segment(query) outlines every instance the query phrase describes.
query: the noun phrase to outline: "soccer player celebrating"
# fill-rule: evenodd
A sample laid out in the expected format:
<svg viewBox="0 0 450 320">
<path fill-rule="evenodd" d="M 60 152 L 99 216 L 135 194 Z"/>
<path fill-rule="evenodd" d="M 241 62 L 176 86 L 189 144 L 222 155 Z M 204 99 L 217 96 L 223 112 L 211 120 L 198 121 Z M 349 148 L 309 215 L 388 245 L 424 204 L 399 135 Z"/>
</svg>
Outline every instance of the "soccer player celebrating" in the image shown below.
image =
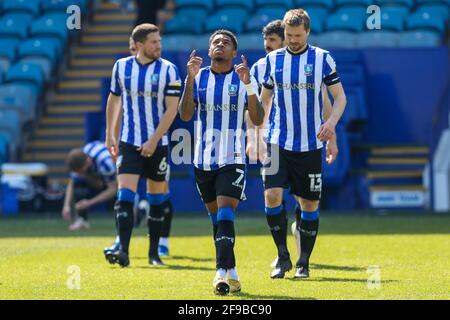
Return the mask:
<svg viewBox="0 0 450 320">
<path fill-rule="evenodd" d="M 255 127 L 250 121 L 247 121 L 247 129 L 252 129 L 247 131 L 247 147 L 246 151 L 252 161 L 260 160 L 262 164 L 266 153 L 266 141 L 268 133 L 267 123 L 272 107 L 272 103 L 267 111 L 265 109 L 265 119 L 263 125 Z M 284 29 L 282 20 L 275 20 L 270 22 L 264 27 L 262 31 L 264 42 L 264 46 L 266 54 L 284 47 Z M 266 66 L 266 58 L 264 57 L 255 62 L 250 70 L 250 74 L 254 76 L 261 89 L 264 79 L 264 74 Z M 326 151 L 327 154 L 326 159 L 328 164 L 334 162 L 337 157 L 338 151 L 336 134 L 327 142 Z M 327 120 L 332 110 L 331 102 L 328 95 L 326 86 L 324 83 L 322 86 L 323 112 L 323 119 Z M 300 236 L 298 230 L 296 230 L 296 222 L 294 222 L 292 227 L 298 254 L 300 257 Z M 278 261 L 278 257 L 272 262 L 271 267 L 275 268 Z M 297 205 L 296 210 L 298 216 L 302 213 L 300 209 Z"/>
<path fill-rule="evenodd" d="M 337 74 L 335 61 L 328 51 L 311 46 L 307 42 L 310 29 L 310 19 L 306 11 L 299 9 L 287 11 L 283 19 L 284 31 L 287 47 L 273 51 L 267 55 L 261 99 L 266 111 L 273 104 L 272 114 L 269 121 L 268 136 L 268 154 L 279 152 L 279 167 L 275 175 L 263 170 L 265 209 L 268 224 L 278 251 L 278 262 L 271 274 L 271 278 L 283 278 L 286 272 L 291 270 L 292 265 L 286 244 L 287 224 L 286 210 L 282 204 L 283 188 L 290 187 L 290 191 L 296 198 L 300 208 L 296 211 L 297 228 L 300 233 L 301 254 L 296 264 L 295 278 L 309 278 L 309 260 L 317 237 L 319 222 L 319 202 L 321 193 L 322 149 L 324 142 L 330 140 L 335 133 L 335 127 L 345 109 L 346 99 L 344 91 Z M 335 99 L 332 112 L 323 124 L 322 117 L 322 82 Z M 265 161 L 264 169 L 269 168 L 269 161 Z"/>
<path fill-rule="evenodd" d="M 170 174 L 170 165 L 168 161 L 167 164 L 168 168 L 165 180 L 165 185 L 163 193 L 164 195 L 162 201 L 163 219 L 158 249 L 159 256 L 169 256 L 169 239 L 173 214 L 173 208 L 170 196 L 169 186 Z M 141 219 L 140 210 L 141 212 L 141 203 L 144 203 L 144 211 L 150 211 L 147 201 L 142 202 L 141 199 L 135 209 L 134 226 L 139 226 Z M 106 258 L 110 251 L 117 251 L 120 247 L 120 237 L 117 235 L 114 243 L 110 247 L 106 247 L 103 251 Z M 132 36 L 129 36 L 129 50 L 130 54 L 135 56 L 137 53 L 137 48 Z M 120 134 L 119 127 L 116 123 L 116 133 L 115 131 L 116 140 L 120 140 Z M 146 197 L 144 189 L 141 197 L 141 191 L 138 198 L 142 199 Z M 118 117 L 117 122 L 122 122 L 120 111 L 117 115 Z"/>
<path fill-rule="evenodd" d="M 72 208 L 74 208 L 77 217 L 74 223 L 70 225 L 69 230 L 73 231 L 77 230 L 88 229 L 90 226 L 88 222 L 88 209 L 95 205 L 109 200 L 114 198 L 117 192 L 116 173 L 115 167 L 110 155 L 104 144 L 98 140 L 87 144 L 81 149 L 72 149 L 67 156 L 66 162 L 71 171 L 69 183 L 66 190 L 62 215 L 64 219 L 69 220 L 72 214 Z"/>
<path fill-rule="evenodd" d="M 158 243 L 160 236 L 163 217 L 163 208 L 168 151 L 168 138 L 166 134 L 176 115 L 179 98 L 181 91 L 181 83 L 176 66 L 161 57 L 161 39 L 158 28 L 151 24 L 143 24 L 135 27 L 132 34 L 137 50 L 136 56 L 132 56 L 118 60 L 115 64 L 112 72 L 111 89 L 107 104 L 106 146 L 115 159 L 118 172 L 118 205 L 116 211 L 117 223 L 120 242 L 120 249 L 107 254 L 108 260 L 112 263 L 117 263 L 124 267 L 129 265 L 128 251 L 133 225 L 133 209 L 139 176 L 147 177 L 147 196 L 150 206 L 150 213 L 148 224 L 150 242 L 149 255 L 149 263 L 155 265 L 163 265 L 158 253 Z M 120 133 L 120 143 L 117 139 L 118 122 L 122 122 Z M 122 109 L 122 116 L 118 115 Z M 121 117 L 122 121 L 117 121 Z"/>
<path fill-rule="evenodd" d="M 179 113 L 182 120 L 189 121 L 196 113 L 194 159 L 196 183 L 202 199 L 208 211 L 213 227 L 213 233 L 216 249 L 216 273 L 213 283 L 215 293 L 220 295 L 240 291 L 241 287 L 236 269 L 234 250 L 235 236 L 234 224 L 235 210 L 244 196 L 246 174 L 245 155 L 244 111 L 248 110 L 250 119 L 258 126 L 263 122 L 264 112 L 256 94 L 258 90 L 256 80 L 250 76 L 245 56 L 241 56 L 242 63 L 233 67 L 233 59 L 237 54 L 237 40 L 234 34 L 227 30 L 218 30 L 212 34 L 209 40 L 209 55 L 212 65 L 201 69 L 202 58 L 195 56 L 195 49 L 191 54 L 187 66 L 187 76 L 184 91 L 179 106 Z"/>
</svg>

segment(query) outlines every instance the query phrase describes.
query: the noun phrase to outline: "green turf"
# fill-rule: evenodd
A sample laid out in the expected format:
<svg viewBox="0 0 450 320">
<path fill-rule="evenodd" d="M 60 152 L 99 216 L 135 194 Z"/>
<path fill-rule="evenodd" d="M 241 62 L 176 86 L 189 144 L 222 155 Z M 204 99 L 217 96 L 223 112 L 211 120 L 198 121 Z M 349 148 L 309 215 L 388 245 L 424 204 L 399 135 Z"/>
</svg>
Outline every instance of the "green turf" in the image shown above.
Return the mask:
<svg viewBox="0 0 450 320">
<path fill-rule="evenodd" d="M 165 259 L 167 267 L 159 268 L 148 266 L 146 228 L 142 226 L 135 231 L 130 248 L 131 266 L 125 269 L 107 264 L 101 250 L 113 241 L 114 224 L 111 218 L 96 218 L 91 220 L 92 230 L 70 234 L 65 222 L 55 218 L 0 218 L 0 299 L 450 299 L 450 216 L 400 214 L 389 216 L 357 215 L 338 216 L 324 212 L 321 219 L 321 228 L 312 259 L 310 280 L 293 280 L 293 271 L 284 279 L 271 281 L 269 266 L 275 256 L 275 250 L 263 216 L 256 217 L 239 217 L 236 222 L 237 241 L 236 248 L 237 265 L 243 288 L 242 293 L 225 298 L 215 296 L 212 292 L 212 281 L 215 271 L 215 256 L 209 221 L 206 216 L 178 216 L 174 217 L 173 236 L 170 241 L 171 257 Z M 381 275 L 380 289 L 368 288 L 368 266 L 379 266 Z M 78 266 L 80 270 L 80 289 L 69 289 L 67 284 L 70 279 L 69 266 Z M 294 262 L 297 258 L 293 237 L 289 236 L 289 245 Z"/>
</svg>

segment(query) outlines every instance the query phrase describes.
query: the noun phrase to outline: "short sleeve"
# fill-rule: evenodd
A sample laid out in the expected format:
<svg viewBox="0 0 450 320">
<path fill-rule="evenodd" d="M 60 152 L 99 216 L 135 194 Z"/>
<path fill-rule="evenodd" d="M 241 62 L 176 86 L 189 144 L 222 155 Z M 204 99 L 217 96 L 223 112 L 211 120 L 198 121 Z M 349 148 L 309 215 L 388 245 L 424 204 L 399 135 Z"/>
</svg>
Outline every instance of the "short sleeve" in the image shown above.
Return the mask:
<svg viewBox="0 0 450 320">
<path fill-rule="evenodd" d="M 326 85 L 329 86 L 336 84 L 340 82 L 340 79 L 337 73 L 336 68 L 336 64 L 334 58 L 328 53 L 327 52 L 324 56 L 323 69 L 323 80 Z"/>
<path fill-rule="evenodd" d="M 273 89 L 274 87 L 274 83 L 273 78 L 271 74 L 271 66 L 269 56 L 270 55 L 266 56 L 266 65 L 262 84 L 265 88 L 269 89 Z"/>
<path fill-rule="evenodd" d="M 113 95 L 120 96 L 121 96 L 122 91 L 120 86 L 119 75 L 118 67 L 118 63 L 117 61 L 114 65 L 112 72 L 111 80 L 110 91 Z"/>
<path fill-rule="evenodd" d="M 178 70 L 176 66 L 171 64 L 168 68 L 166 78 L 165 96 L 173 96 L 177 97 L 181 96 L 181 82 Z"/>
</svg>

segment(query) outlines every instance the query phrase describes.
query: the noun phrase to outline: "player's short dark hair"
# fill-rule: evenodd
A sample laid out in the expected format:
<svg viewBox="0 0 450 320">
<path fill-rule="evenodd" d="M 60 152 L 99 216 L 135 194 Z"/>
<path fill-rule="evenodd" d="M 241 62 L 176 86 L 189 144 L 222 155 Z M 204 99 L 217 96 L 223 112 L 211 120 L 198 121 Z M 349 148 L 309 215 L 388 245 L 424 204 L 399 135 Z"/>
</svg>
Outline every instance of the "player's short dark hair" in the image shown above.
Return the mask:
<svg viewBox="0 0 450 320">
<path fill-rule="evenodd" d="M 283 19 L 283 27 L 286 25 L 292 26 L 294 27 L 299 26 L 303 24 L 307 32 L 310 28 L 310 18 L 308 14 L 305 10 L 301 9 L 293 9 L 286 12 Z"/>
<path fill-rule="evenodd" d="M 144 23 L 144 24 L 137 25 L 133 30 L 131 36 L 131 37 L 135 43 L 137 42 L 141 42 L 141 43 L 145 42 L 146 39 L 148 34 L 155 32 L 159 32 L 159 28 L 156 25 L 148 23 Z"/>
<path fill-rule="evenodd" d="M 284 42 L 284 30 L 283 21 L 281 20 L 275 20 L 270 22 L 263 28 L 262 33 L 265 36 L 267 36 L 271 34 L 275 34 L 278 35 Z"/>
<path fill-rule="evenodd" d="M 217 35 L 218 35 L 222 34 L 227 36 L 230 37 L 230 38 L 233 43 L 234 49 L 237 50 L 238 46 L 238 42 L 236 37 L 234 33 L 228 30 L 223 29 L 219 29 L 212 34 L 209 39 L 209 46 L 211 45 L 213 38 Z"/>
<path fill-rule="evenodd" d="M 70 170 L 76 172 L 83 168 L 85 164 L 88 157 L 83 151 L 83 150 L 78 148 L 76 149 L 72 149 L 68 154 L 66 159 L 66 163 Z"/>
</svg>

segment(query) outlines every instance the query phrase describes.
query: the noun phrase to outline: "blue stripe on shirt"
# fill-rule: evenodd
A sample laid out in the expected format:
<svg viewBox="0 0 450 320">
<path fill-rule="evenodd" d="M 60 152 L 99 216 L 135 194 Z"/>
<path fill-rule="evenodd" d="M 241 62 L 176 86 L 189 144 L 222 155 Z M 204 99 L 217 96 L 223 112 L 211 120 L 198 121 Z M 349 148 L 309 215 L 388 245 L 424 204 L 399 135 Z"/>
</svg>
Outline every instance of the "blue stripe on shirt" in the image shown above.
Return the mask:
<svg viewBox="0 0 450 320">
<path fill-rule="evenodd" d="M 141 95 L 138 95 L 138 102 L 139 114 L 141 137 L 141 144 L 145 143 L 148 139 L 148 134 L 146 117 L 145 102 L 145 96 Z M 149 65 L 139 65 L 138 84 L 138 92 L 144 92 L 145 90 L 145 81 L 147 70 L 148 72 Z"/>
<path fill-rule="evenodd" d="M 300 145 L 301 137 L 301 130 L 307 129 L 301 127 L 300 112 L 300 91 L 296 89 L 292 88 L 291 90 L 291 99 L 293 127 L 293 148 L 297 149 Z M 291 84 L 298 84 L 299 82 L 300 59 L 300 55 L 292 55 L 291 62 Z"/>
<path fill-rule="evenodd" d="M 308 89 L 306 90 L 307 96 L 307 121 L 308 143 L 308 150 L 316 150 L 317 148 L 316 136 L 315 119 L 315 100 L 314 98 L 315 90 Z M 308 50 L 307 63 L 308 64 L 313 66 L 311 74 L 306 76 L 306 82 L 309 83 L 314 84 L 315 80 L 315 67 L 316 69 L 315 61 L 315 57 L 316 53 L 315 50 Z"/>
<path fill-rule="evenodd" d="M 211 154 L 211 164 L 218 164 L 219 151 L 213 146 L 218 146 L 218 144 L 214 143 L 215 138 L 220 138 L 215 136 L 215 130 L 221 128 L 222 117 L 221 116 L 222 112 L 213 112 L 214 117 L 213 120 L 213 136 L 212 140 L 213 149 L 212 147 Z M 214 106 L 223 106 L 223 93 L 224 83 L 226 75 L 224 74 L 220 74 L 218 75 L 214 75 L 215 79 L 214 94 Z"/>
<path fill-rule="evenodd" d="M 134 125 L 133 116 L 132 99 L 131 97 L 128 93 L 126 98 L 127 102 L 128 124 L 128 136 L 126 139 L 127 143 L 134 145 Z M 125 72 L 125 89 L 131 91 L 131 81 L 132 67 L 134 62 L 134 58 L 131 58 L 126 61 Z"/>
<path fill-rule="evenodd" d="M 279 88 L 275 88 L 278 94 L 278 106 L 280 114 L 280 120 L 279 122 L 280 128 L 279 144 L 284 145 L 286 141 L 287 136 L 286 115 L 286 109 L 284 97 L 284 90 Z M 283 71 L 276 72 L 278 70 L 283 70 L 284 66 L 284 62 L 285 54 L 281 53 L 276 55 L 275 68 L 275 84 L 283 84 Z"/>
<path fill-rule="evenodd" d="M 202 105 L 206 105 L 207 99 L 207 90 L 209 74 L 209 69 L 204 69 L 206 70 L 203 70 L 200 76 L 199 85 L 199 89 L 201 88 L 205 90 L 199 91 L 198 96 L 200 107 L 200 109 Z M 204 133 L 206 132 L 206 120 L 207 112 L 205 109 L 204 111 L 200 110 L 199 114 L 202 127 L 200 132 L 196 133 L 202 135 L 201 139 L 202 143 L 201 149 L 200 151 L 201 153 L 198 158 L 200 163 L 202 168 L 204 164 L 203 158 L 203 154 L 206 146 L 206 141 Z"/>
<path fill-rule="evenodd" d="M 159 92 L 159 78 L 161 69 L 161 65 L 162 65 L 160 60 L 155 61 L 155 66 L 153 74 L 157 74 L 158 76 L 158 80 L 157 82 L 152 84 L 152 88 L 151 91 L 152 95 L 156 93 L 155 97 L 152 96 L 152 100 L 151 109 L 152 107 L 151 113 L 152 111 L 153 124 L 154 130 L 156 130 L 159 124 L 158 100 Z M 161 145 L 161 139 L 159 143 L 158 145 Z"/>
</svg>

